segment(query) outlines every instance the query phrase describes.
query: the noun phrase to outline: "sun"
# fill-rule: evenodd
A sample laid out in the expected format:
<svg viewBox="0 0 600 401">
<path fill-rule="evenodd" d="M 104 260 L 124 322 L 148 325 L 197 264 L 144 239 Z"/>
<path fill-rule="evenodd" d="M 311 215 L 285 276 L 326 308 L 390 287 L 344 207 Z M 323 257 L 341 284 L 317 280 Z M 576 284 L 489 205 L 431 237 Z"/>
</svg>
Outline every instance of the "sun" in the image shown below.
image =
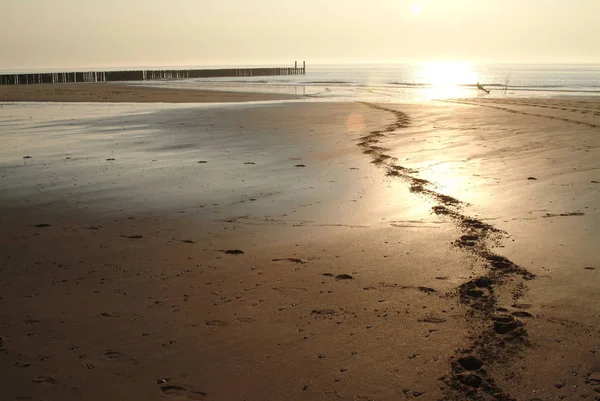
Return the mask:
<svg viewBox="0 0 600 401">
<path fill-rule="evenodd" d="M 412 4 L 411 9 L 411 13 L 413 17 L 416 17 L 420 15 L 422 11 L 422 4 L 418 2 L 416 2 Z"/>
</svg>

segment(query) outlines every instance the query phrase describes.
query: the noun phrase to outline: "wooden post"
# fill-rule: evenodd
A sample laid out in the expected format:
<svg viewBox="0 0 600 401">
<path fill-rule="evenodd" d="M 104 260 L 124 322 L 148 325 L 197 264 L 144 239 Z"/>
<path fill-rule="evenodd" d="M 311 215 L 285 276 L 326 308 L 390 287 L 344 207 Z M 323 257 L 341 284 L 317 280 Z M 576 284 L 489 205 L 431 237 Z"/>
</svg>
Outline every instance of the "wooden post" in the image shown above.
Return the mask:
<svg viewBox="0 0 600 401">
<path fill-rule="evenodd" d="M 118 81 L 140 81 L 163 79 L 176 79 L 222 77 L 243 77 L 289 75 L 297 75 L 306 74 L 306 61 L 299 68 L 298 61 L 294 61 L 294 67 L 233 68 L 221 69 L 187 70 L 142 70 L 120 71 L 53 72 L 49 73 L 15 74 L 0 74 L 0 85 L 38 84 L 43 83 L 99 82 Z"/>
</svg>

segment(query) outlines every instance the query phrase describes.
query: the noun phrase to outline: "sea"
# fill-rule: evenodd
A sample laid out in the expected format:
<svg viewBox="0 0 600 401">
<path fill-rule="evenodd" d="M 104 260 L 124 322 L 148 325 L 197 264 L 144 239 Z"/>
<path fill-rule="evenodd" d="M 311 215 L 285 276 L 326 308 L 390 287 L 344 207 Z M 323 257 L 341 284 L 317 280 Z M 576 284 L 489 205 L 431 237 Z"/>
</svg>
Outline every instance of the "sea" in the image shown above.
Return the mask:
<svg viewBox="0 0 600 401">
<path fill-rule="evenodd" d="M 323 98 L 363 98 L 367 97 L 411 99 L 417 100 L 456 97 L 492 96 L 534 97 L 600 96 L 600 64 L 482 64 L 451 62 L 431 62 L 433 63 L 306 65 L 306 75 L 271 76 L 261 77 L 209 78 L 137 82 L 138 84 L 178 88 L 189 88 L 295 94 Z M 478 83 L 491 93 L 485 93 L 477 88 Z M 230 68 L 236 66 L 212 66 L 209 68 Z M 180 68 L 207 68 L 196 66 Z"/>
<path fill-rule="evenodd" d="M 600 96 L 600 64 L 533 64 L 441 62 L 426 62 L 422 63 L 405 63 L 311 64 L 307 62 L 305 75 L 181 79 L 177 80 L 130 81 L 126 84 L 175 88 L 281 93 L 308 96 L 317 99 L 353 100 L 374 98 L 378 100 L 389 99 L 419 100 L 428 99 L 484 96 L 539 97 Z M 107 68 L 66 69 L 68 71 L 84 71 L 158 69 L 246 68 L 259 67 L 292 67 L 293 64 L 282 65 L 222 65 L 162 66 Z M 56 72 L 60 70 L 37 71 L 29 70 L 20 72 Z M 491 93 L 476 89 L 478 83 Z M 0 71 L 0 73 L 15 73 L 15 71 Z"/>
</svg>

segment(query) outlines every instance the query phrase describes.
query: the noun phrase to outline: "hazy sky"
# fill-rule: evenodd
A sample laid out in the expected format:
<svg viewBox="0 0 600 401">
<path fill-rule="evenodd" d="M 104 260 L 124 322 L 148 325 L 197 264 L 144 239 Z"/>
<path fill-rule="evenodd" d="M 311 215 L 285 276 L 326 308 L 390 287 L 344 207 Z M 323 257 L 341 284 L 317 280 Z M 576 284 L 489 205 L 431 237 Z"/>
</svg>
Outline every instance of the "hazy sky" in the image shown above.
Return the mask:
<svg viewBox="0 0 600 401">
<path fill-rule="evenodd" d="M 134 66 L 153 66 L 286 64 L 305 59 L 309 63 L 386 62 L 445 60 L 480 62 L 492 61 L 509 62 L 600 62 L 600 0 L 315 0 L 10 0 L 0 0 L 0 70 Z"/>
</svg>

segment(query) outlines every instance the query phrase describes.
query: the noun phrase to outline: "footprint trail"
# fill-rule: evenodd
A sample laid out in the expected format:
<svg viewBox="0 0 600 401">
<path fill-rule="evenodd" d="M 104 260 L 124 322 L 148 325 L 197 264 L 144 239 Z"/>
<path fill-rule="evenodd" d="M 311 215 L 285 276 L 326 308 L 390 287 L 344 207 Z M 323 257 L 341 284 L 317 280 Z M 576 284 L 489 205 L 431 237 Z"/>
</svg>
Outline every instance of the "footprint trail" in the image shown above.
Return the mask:
<svg viewBox="0 0 600 401">
<path fill-rule="evenodd" d="M 528 312 L 517 310 L 525 307 L 517 302 L 527 293 L 526 281 L 532 280 L 535 276 L 517 264 L 491 250 L 492 245 L 499 245 L 509 234 L 463 212 L 465 203 L 453 197 L 437 192 L 432 182 L 416 177 L 417 171 L 397 164 L 397 160 L 386 153 L 390 149 L 380 146 L 389 134 L 410 126 L 410 117 L 403 112 L 370 103 L 362 102 L 365 106 L 394 114 L 396 121 L 378 130 L 373 131 L 361 137 L 358 146 L 363 149 L 363 153 L 370 156 L 373 164 L 386 170 L 387 176 L 404 180 L 410 187 L 410 191 L 433 201 L 432 213 L 453 222 L 460 234 L 453 244 L 474 257 L 483 269 L 483 274 L 459 286 L 456 291 L 459 302 L 465 307 L 471 341 L 467 348 L 456 350 L 450 362 L 450 372 L 442 379 L 445 383 L 442 400 L 490 400 L 507 401 L 515 399 L 504 392 L 492 375 L 489 368 L 495 365 L 508 363 L 523 352 L 528 343 L 525 319 L 533 317 Z M 503 302 L 512 303 L 509 307 L 503 306 Z M 511 294 L 510 299 L 505 299 L 507 294 Z"/>
</svg>

